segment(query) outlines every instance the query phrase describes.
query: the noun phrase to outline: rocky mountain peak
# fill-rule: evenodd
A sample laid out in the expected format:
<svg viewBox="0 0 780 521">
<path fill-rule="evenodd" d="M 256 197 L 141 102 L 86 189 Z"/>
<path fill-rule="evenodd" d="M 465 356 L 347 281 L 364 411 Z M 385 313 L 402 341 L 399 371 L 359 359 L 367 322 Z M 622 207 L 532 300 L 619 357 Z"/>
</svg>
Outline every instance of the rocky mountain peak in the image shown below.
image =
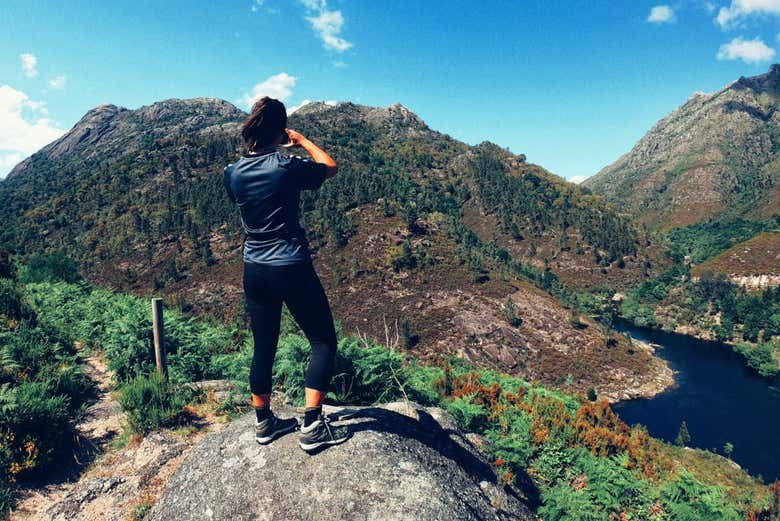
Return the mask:
<svg viewBox="0 0 780 521">
<path fill-rule="evenodd" d="M 156 102 L 147 106 L 140 107 L 136 112 L 141 119 L 150 122 L 161 122 L 171 118 L 179 119 L 189 117 L 203 116 L 236 119 L 242 118 L 245 113 L 227 101 L 218 98 L 196 97 L 197 98 L 181 99 L 174 98 Z"/>
<path fill-rule="evenodd" d="M 750 89 L 754 91 L 758 94 L 763 93 L 768 93 L 776 96 L 780 95 L 780 64 L 772 64 L 767 72 L 763 74 L 750 77 L 741 77 L 728 88 L 734 89 Z"/>
<path fill-rule="evenodd" d="M 775 166 L 780 158 L 780 143 L 776 137 L 780 129 L 780 64 L 773 64 L 766 73 L 750 77 L 742 77 L 712 94 L 696 93 L 677 109 L 662 119 L 626 154 L 584 183 L 588 187 L 612 200 L 626 205 L 644 220 L 667 227 L 692 224 L 729 210 L 734 213 L 749 212 L 770 215 L 777 206 L 777 191 L 772 188 L 780 181 L 780 173 Z"/>
<path fill-rule="evenodd" d="M 398 102 L 397 102 L 386 107 L 381 107 L 371 108 L 366 116 L 366 120 L 370 123 L 391 132 L 394 130 L 404 129 L 408 131 L 413 131 L 430 130 L 425 123 L 419 116 Z"/>
</svg>

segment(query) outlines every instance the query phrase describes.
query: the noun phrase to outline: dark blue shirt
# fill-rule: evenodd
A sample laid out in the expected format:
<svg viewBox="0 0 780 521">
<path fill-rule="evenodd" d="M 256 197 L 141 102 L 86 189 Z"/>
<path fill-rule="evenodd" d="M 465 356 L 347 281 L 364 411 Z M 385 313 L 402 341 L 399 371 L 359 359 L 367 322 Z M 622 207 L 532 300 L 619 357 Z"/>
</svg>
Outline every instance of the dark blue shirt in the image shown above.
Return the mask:
<svg viewBox="0 0 780 521">
<path fill-rule="evenodd" d="M 298 218 L 300 191 L 319 188 L 326 177 L 327 165 L 296 156 L 285 156 L 276 150 L 253 156 L 245 156 L 224 168 L 224 184 L 230 198 L 238 205 L 245 234 L 243 257 L 245 262 L 275 265 L 288 265 L 311 261 L 309 248 L 304 229 L 300 226 Z"/>
</svg>

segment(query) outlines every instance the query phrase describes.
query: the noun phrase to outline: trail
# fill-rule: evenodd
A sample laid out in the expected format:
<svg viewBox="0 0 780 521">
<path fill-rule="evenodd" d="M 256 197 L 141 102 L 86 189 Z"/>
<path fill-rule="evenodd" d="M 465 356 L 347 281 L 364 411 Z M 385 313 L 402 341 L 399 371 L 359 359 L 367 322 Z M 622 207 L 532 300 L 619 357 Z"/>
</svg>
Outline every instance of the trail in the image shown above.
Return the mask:
<svg viewBox="0 0 780 521">
<path fill-rule="evenodd" d="M 16 509 L 9 515 L 12 521 L 75 520 L 125 520 L 143 512 L 157 499 L 163 485 L 178 466 L 186 450 L 199 441 L 205 433 L 222 424 L 214 418 L 207 418 L 194 433 L 180 435 L 167 431 L 151 433 L 144 438 L 132 437 L 121 447 L 119 442 L 126 416 L 112 393 L 115 388 L 111 372 L 100 354 L 85 357 L 84 370 L 94 384 L 95 394 L 85 413 L 76 426 L 78 437 L 72 461 L 64 462 L 61 468 L 52 469 L 53 478 L 45 485 L 21 490 Z"/>
<path fill-rule="evenodd" d="M 77 441 L 72 462 L 63 462 L 63 466 L 54 471 L 57 475 L 53 483 L 41 487 L 22 490 L 16 509 L 11 513 L 10 520 L 35 520 L 52 519 L 47 512 L 64 499 L 80 483 L 79 476 L 85 476 L 95 462 L 108 448 L 111 442 L 119 435 L 124 417 L 121 407 L 111 394 L 114 387 L 111 374 L 102 356 L 95 354 L 85 358 L 83 369 L 94 385 L 95 393 L 84 415 L 76 426 Z M 77 342 L 77 348 L 82 347 Z"/>
</svg>

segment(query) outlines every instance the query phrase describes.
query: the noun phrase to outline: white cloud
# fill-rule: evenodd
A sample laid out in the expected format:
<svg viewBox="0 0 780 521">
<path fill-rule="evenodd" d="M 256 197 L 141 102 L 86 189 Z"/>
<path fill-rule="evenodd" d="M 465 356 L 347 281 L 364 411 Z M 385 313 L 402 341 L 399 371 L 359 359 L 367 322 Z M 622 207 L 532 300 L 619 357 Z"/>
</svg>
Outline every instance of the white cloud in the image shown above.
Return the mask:
<svg viewBox="0 0 780 521">
<path fill-rule="evenodd" d="M 673 22 L 675 19 L 675 15 L 674 11 L 670 6 L 666 5 L 657 5 L 652 8 L 649 15 L 647 19 L 648 22 L 653 23 L 659 24 Z"/>
<path fill-rule="evenodd" d="M 264 96 L 268 96 L 279 100 L 283 102 L 289 98 L 292 94 L 292 90 L 297 81 L 296 77 L 290 75 L 285 72 L 280 73 L 272 76 L 255 85 L 250 92 L 243 95 L 239 102 L 245 106 L 251 108 L 255 101 L 256 101 Z"/>
<path fill-rule="evenodd" d="M 258 11 L 260 7 L 262 7 L 265 1 L 266 0 L 254 0 L 254 1 L 250 9 L 251 9 L 252 12 L 256 12 Z"/>
<path fill-rule="evenodd" d="M 313 102 L 313 100 L 305 99 L 298 105 L 287 109 L 287 114 L 291 114 L 298 110 L 304 106 Z M 322 103 L 331 106 L 335 106 L 339 103 L 335 100 L 327 100 Z"/>
<path fill-rule="evenodd" d="M 307 20 L 311 25 L 318 37 L 323 41 L 325 48 L 333 50 L 340 53 L 345 51 L 354 45 L 340 36 L 344 25 L 344 18 L 340 10 L 328 10 L 326 0 L 299 0 L 308 12 Z"/>
<path fill-rule="evenodd" d="M 776 54 L 774 49 L 768 46 L 758 37 L 752 40 L 745 40 L 740 37 L 736 37 L 731 42 L 721 45 L 716 56 L 718 60 L 741 60 L 746 63 L 758 63 L 772 60 Z"/>
<path fill-rule="evenodd" d="M 590 176 L 586 175 L 577 175 L 571 177 L 567 179 L 568 181 L 576 184 L 580 184 L 581 183 Z"/>
<path fill-rule="evenodd" d="M 55 122 L 45 116 L 46 112 L 45 103 L 30 100 L 26 94 L 7 85 L 0 85 L 0 177 L 4 177 L 14 164 L 62 135 L 65 131 L 59 128 Z"/>
<path fill-rule="evenodd" d="M 338 52 L 343 52 L 350 48 L 353 44 L 342 38 L 339 35 L 343 27 L 344 21 L 341 11 L 328 11 L 326 10 L 319 13 L 319 15 L 307 18 L 318 35 L 322 40 L 326 48 L 332 49 Z"/>
<path fill-rule="evenodd" d="M 716 21 L 722 29 L 729 29 L 740 25 L 748 17 L 752 15 L 771 15 L 780 16 L 780 0 L 731 0 L 730 6 L 726 7 L 721 7 L 716 18 Z"/>
<path fill-rule="evenodd" d="M 15 166 L 24 159 L 25 155 L 21 153 L 17 152 L 13 152 L 7 153 L 0 152 L 0 179 L 6 176 L 13 168 Z"/>
<path fill-rule="evenodd" d="M 59 75 L 53 78 L 48 81 L 48 85 L 53 89 L 60 90 L 65 87 L 68 78 L 64 75 Z"/>
<path fill-rule="evenodd" d="M 33 54 L 27 53 L 23 53 L 19 55 L 21 62 L 21 66 L 26 76 L 32 78 L 36 77 L 38 73 L 37 68 L 37 57 Z"/>
<path fill-rule="evenodd" d="M 326 7 L 326 0 L 300 0 L 301 4 L 302 4 L 309 10 L 315 11 L 320 10 L 324 10 Z"/>
</svg>

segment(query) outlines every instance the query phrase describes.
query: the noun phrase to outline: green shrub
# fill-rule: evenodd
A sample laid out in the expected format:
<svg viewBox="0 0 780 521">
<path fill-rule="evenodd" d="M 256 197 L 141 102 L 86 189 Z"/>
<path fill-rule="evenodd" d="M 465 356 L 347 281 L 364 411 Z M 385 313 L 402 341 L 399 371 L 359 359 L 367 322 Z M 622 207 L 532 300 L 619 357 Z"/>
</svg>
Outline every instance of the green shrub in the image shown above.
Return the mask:
<svg viewBox="0 0 780 521">
<path fill-rule="evenodd" d="M 780 353 L 780 341 L 770 341 L 755 345 L 745 342 L 738 343 L 733 349 L 744 357 L 748 366 L 756 371 L 762 376 L 770 379 L 775 377 L 780 371 L 777 360 L 775 360 L 774 353 L 776 352 Z"/>
<path fill-rule="evenodd" d="M 517 469 L 524 469 L 533 453 L 531 430 L 531 422 L 527 415 L 517 412 L 509 412 L 497 422 L 498 426 L 487 430 L 485 436 L 491 444 L 491 453 L 495 458 L 503 460 Z"/>
<path fill-rule="evenodd" d="M 148 376 L 138 376 L 121 387 L 119 401 L 122 406 L 127 413 L 127 418 L 131 428 L 136 433 L 144 435 L 154 430 L 177 425 L 182 419 L 182 409 L 195 397 L 195 392 L 186 386 L 170 383 L 157 373 L 153 373 Z"/>
<path fill-rule="evenodd" d="M 459 425 L 464 431 L 473 432 L 481 432 L 487 424 L 487 410 L 480 405 L 473 403 L 473 396 L 459 396 L 445 403 L 444 406 L 449 413 L 453 415 Z"/>
<path fill-rule="evenodd" d="M 725 492 L 721 487 L 709 486 L 703 484 L 698 481 L 686 469 L 680 469 L 677 478 L 661 487 L 661 496 L 663 505 L 670 519 L 682 521 L 693 521 L 715 519 L 727 521 L 744 519 L 735 509 L 728 504 Z"/>
<path fill-rule="evenodd" d="M 70 401 L 68 396 L 50 394 L 51 386 L 49 382 L 26 381 L 14 386 L 7 384 L 0 388 L 0 449 L 0 482 L 13 482 L 17 475 L 24 476 L 45 473 L 55 461 L 60 461 L 66 457 L 73 441 L 73 431 L 69 421 L 70 417 L 69 411 Z"/>
<path fill-rule="evenodd" d="M 424 366 L 413 360 L 403 369 L 403 384 L 406 395 L 411 400 L 427 406 L 432 405 L 438 405 L 442 398 L 440 388 L 445 378 L 445 373 L 442 368 L 433 366 Z"/>
<path fill-rule="evenodd" d="M 0 317 L 5 317 L 6 319 L 19 320 L 22 316 L 23 306 L 21 300 L 21 296 L 15 282 L 10 279 L 0 279 Z"/>
<path fill-rule="evenodd" d="M 17 278 L 21 283 L 42 282 L 46 281 L 50 282 L 61 281 L 72 283 L 79 281 L 80 277 L 78 270 L 79 267 L 75 260 L 70 258 L 61 252 L 57 252 L 48 255 L 38 254 L 34 254 L 30 256 L 22 267 L 17 270 Z"/>
</svg>

